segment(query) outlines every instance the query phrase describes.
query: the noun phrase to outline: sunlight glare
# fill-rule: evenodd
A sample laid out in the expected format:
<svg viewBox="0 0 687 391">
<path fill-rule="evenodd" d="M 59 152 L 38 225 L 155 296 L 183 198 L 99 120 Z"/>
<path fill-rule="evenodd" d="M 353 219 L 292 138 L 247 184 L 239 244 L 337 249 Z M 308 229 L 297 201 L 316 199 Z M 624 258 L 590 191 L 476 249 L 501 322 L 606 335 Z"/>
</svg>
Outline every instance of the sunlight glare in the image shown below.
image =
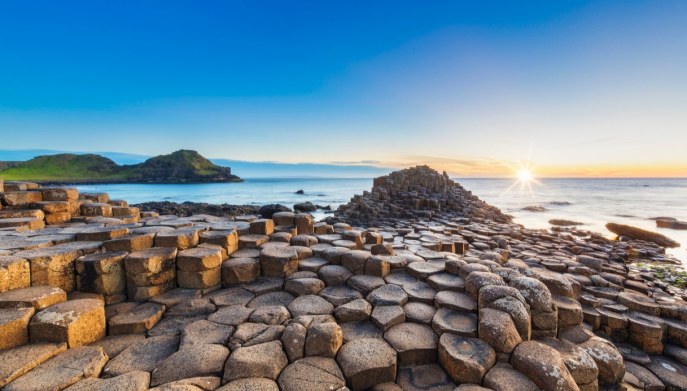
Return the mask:
<svg viewBox="0 0 687 391">
<path fill-rule="evenodd" d="M 529 182 L 534 179 L 533 178 L 532 172 L 528 169 L 522 169 L 517 173 L 517 177 L 520 182 Z"/>
</svg>

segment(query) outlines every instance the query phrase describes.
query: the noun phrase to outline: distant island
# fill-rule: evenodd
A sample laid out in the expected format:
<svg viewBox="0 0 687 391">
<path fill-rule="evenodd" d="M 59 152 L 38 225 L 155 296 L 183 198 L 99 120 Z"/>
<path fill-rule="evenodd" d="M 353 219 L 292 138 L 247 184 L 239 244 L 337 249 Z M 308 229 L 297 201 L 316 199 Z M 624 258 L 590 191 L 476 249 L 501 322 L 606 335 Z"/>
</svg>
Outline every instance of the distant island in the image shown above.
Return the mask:
<svg viewBox="0 0 687 391">
<path fill-rule="evenodd" d="M 221 182 L 239 182 L 243 180 L 232 173 L 230 168 L 216 165 L 195 151 L 189 150 L 180 150 L 170 154 L 153 157 L 139 164 L 127 165 L 119 165 L 109 158 L 94 154 L 61 154 L 38 156 L 25 162 L 0 162 L 0 178 L 9 181 L 25 181 L 59 183 L 198 183 Z"/>
</svg>

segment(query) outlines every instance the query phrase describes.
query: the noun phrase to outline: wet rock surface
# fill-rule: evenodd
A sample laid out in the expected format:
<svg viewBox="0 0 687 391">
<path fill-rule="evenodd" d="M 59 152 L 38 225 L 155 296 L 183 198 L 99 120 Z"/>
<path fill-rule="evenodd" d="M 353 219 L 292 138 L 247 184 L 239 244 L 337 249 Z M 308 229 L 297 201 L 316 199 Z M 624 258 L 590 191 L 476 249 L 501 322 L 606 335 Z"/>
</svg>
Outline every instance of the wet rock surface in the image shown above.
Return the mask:
<svg viewBox="0 0 687 391">
<path fill-rule="evenodd" d="M 10 390 L 216 390 L 673 390 L 687 388 L 687 307 L 682 290 L 661 281 L 634 262 L 658 262 L 667 258 L 658 245 L 638 240 L 611 241 L 595 235 L 527 229 L 439 173 L 423 166 L 375 179 L 372 191 L 355 197 L 324 222 L 314 223 L 310 216 L 276 206 L 259 211 L 208 207 L 204 210 L 132 208 L 124 201 L 112 201 L 104 194 L 80 195 L 68 189 L 44 191 L 17 186 L 32 195 L 12 194 L 12 216 L 24 214 L 30 219 L 0 230 L 0 387 Z M 31 202 L 65 202 L 34 210 Z M 46 218 L 57 213 L 69 213 L 69 219 Z"/>
</svg>

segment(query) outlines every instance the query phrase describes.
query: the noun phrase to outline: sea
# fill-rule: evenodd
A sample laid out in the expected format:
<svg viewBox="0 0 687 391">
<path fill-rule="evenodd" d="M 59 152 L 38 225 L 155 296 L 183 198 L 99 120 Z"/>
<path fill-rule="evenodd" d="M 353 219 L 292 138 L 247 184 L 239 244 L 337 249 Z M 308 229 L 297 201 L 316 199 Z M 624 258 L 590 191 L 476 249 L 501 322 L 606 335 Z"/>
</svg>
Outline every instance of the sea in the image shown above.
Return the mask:
<svg viewBox="0 0 687 391">
<path fill-rule="evenodd" d="M 514 221 L 530 228 L 550 228 L 549 219 L 567 219 L 583 223 L 580 228 L 601 233 L 609 237 L 614 236 L 603 226 L 609 222 L 627 224 L 659 232 L 681 243 L 681 247 L 666 250 L 687 266 L 687 230 L 659 229 L 651 218 L 662 216 L 687 221 L 687 178 L 677 179 L 569 179 L 538 179 L 524 184 L 510 179 L 455 178 L 453 179 L 482 199 L 514 217 Z M 349 201 L 352 196 L 371 189 L 373 179 L 311 178 L 257 178 L 238 183 L 187 184 L 105 184 L 76 186 L 83 192 L 108 192 L 113 199 L 123 199 L 133 203 L 152 201 L 195 202 L 258 205 L 277 203 L 291 207 L 296 203 L 308 201 L 318 205 L 336 207 Z M 534 212 L 523 209 L 530 206 L 539 206 L 542 211 Z M 319 220 L 327 215 L 319 210 L 314 217 Z M 303 189 L 303 194 L 296 193 Z"/>
</svg>

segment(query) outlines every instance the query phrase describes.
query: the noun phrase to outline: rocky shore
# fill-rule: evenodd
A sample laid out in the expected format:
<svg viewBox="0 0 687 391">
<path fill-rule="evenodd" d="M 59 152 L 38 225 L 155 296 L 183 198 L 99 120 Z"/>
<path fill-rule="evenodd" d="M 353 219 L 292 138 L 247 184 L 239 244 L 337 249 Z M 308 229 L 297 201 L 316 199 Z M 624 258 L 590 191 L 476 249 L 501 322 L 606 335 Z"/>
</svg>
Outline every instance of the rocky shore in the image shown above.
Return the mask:
<svg viewBox="0 0 687 391">
<path fill-rule="evenodd" d="M 353 198 L 324 221 L 316 223 L 308 213 L 294 213 L 276 205 L 262 208 L 161 203 L 132 206 L 103 194 L 81 194 L 70 188 L 42 188 L 29 182 L 0 184 L 0 388 L 7 390 L 348 390 L 677 390 L 687 390 L 687 304 L 684 290 L 658 279 L 651 266 L 671 260 L 659 244 L 641 240 L 614 241 L 573 228 L 531 230 L 512 222 L 510 217 L 429 167 L 415 167 L 377 178 L 371 190 Z"/>
</svg>

